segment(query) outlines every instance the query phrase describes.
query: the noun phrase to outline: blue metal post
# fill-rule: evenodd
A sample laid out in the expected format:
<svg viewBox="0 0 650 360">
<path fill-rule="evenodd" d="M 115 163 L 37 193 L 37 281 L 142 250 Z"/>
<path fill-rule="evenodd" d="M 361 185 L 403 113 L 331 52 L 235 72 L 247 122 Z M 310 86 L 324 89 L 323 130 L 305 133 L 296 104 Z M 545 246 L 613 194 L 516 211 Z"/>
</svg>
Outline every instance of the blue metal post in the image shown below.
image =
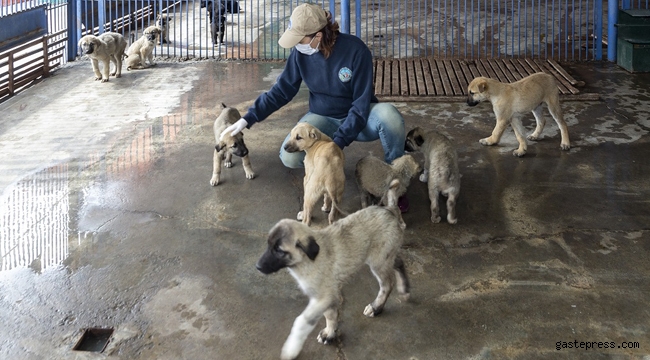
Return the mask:
<svg viewBox="0 0 650 360">
<path fill-rule="evenodd" d="M 329 5 L 329 10 L 331 14 L 333 22 L 336 17 L 336 15 L 335 0 L 330 0 Z"/>
<path fill-rule="evenodd" d="M 68 14 L 75 14 L 72 16 L 68 16 L 67 22 L 68 50 L 68 61 L 74 61 L 78 52 L 78 43 L 81 37 L 81 0 L 73 0 L 68 2 L 67 8 Z"/>
<path fill-rule="evenodd" d="M 105 32 L 106 16 L 106 4 L 104 0 L 99 0 L 98 3 L 98 19 L 99 25 L 98 23 L 99 29 L 99 33 L 100 35 L 104 33 Z"/>
<path fill-rule="evenodd" d="M 350 32 L 350 0 L 342 0 L 341 3 L 341 29 L 340 29 L 342 33 L 349 34 Z"/>
<path fill-rule="evenodd" d="M 608 61 L 615 62 L 617 55 L 617 30 L 616 25 L 618 17 L 618 0 L 608 0 L 608 36 L 607 57 Z M 596 5 L 601 2 L 596 1 Z"/>
<path fill-rule="evenodd" d="M 361 0 L 355 0 L 355 27 L 356 35 L 357 37 L 361 37 L 361 9 L 362 3 L 361 5 Z"/>
</svg>

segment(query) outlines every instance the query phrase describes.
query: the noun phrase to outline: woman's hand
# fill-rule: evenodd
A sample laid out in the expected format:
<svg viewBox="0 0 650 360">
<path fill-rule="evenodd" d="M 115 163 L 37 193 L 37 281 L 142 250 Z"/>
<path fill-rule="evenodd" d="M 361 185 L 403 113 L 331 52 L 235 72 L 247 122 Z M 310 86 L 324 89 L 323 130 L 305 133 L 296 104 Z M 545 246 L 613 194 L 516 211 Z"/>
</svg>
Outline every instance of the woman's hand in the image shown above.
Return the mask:
<svg viewBox="0 0 650 360">
<path fill-rule="evenodd" d="M 248 124 L 248 123 L 245 119 L 241 118 L 239 120 L 222 131 L 220 135 L 220 140 L 222 140 L 225 134 L 230 133 L 231 136 L 234 136 L 243 130 Z"/>
</svg>

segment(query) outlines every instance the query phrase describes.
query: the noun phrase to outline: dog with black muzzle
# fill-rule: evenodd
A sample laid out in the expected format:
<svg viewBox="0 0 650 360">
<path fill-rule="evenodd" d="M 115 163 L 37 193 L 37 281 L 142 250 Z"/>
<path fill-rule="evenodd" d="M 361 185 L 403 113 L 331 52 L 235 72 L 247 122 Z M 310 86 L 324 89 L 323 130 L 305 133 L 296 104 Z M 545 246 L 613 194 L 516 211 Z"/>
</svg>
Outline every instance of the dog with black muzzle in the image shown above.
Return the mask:
<svg viewBox="0 0 650 360">
<path fill-rule="evenodd" d="M 216 143 L 213 159 L 213 173 L 209 184 L 213 186 L 219 185 L 222 161 L 226 168 L 233 167 L 232 158 L 233 154 L 242 158 L 242 162 L 245 173 L 247 179 L 253 179 L 255 175 L 252 169 L 249 157 L 249 152 L 244 142 L 243 133 L 239 132 L 234 136 L 227 132 L 220 140 L 220 135 L 225 129 L 236 121 L 241 118 L 240 112 L 236 108 L 228 107 L 222 103 L 222 111 L 215 121 L 213 125 L 214 134 Z"/>
<path fill-rule="evenodd" d="M 127 46 L 127 42 L 121 34 L 113 32 L 107 32 L 98 36 L 90 35 L 86 35 L 81 38 L 78 45 L 83 55 L 87 55 L 91 60 L 93 71 L 95 75 L 95 79 L 104 82 L 109 82 L 109 76 L 121 77 L 122 60 L 125 55 L 125 50 Z M 110 72 L 110 65 L 112 62 L 115 66 L 115 71 Z M 101 60 L 103 67 L 100 72 L 99 65 Z"/>
<path fill-rule="evenodd" d="M 326 318 L 326 326 L 317 337 L 318 343 L 327 344 L 334 341 L 338 324 L 338 312 L 343 284 L 365 264 L 369 266 L 380 286 L 378 294 L 374 301 L 365 307 L 363 314 L 368 317 L 373 317 L 381 313 L 395 284 L 401 300 L 407 301 L 409 297 L 409 284 L 404 264 L 398 253 L 403 242 L 404 224 L 397 203 L 396 190 L 399 186 L 399 180 L 393 180 L 387 193 L 387 207 L 371 206 L 360 210 L 318 231 L 295 220 L 285 219 L 278 222 L 269 232 L 267 249 L 257 262 L 256 268 L 264 274 L 274 273 L 284 268 L 295 278 L 303 292 L 309 297 L 309 303 L 305 310 L 295 319 L 290 334 L 282 347 L 281 359 L 293 359 L 298 356 L 307 337 L 316 326 L 321 316 Z"/>
<path fill-rule="evenodd" d="M 170 22 L 171 22 L 173 18 L 174 17 L 168 14 L 164 13 L 163 14 L 159 14 L 157 17 L 156 24 L 161 30 L 161 34 L 160 36 L 163 44 L 170 43 L 168 37 L 170 30 Z"/>
<path fill-rule="evenodd" d="M 149 26 L 143 31 L 143 35 L 128 48 L 126 63 L 128 72 L 133 69 L 143 69 L 157 64 L 153 60 L 153 52 L 158 41 L 158 39 L 161 33 L 161 29 L 157 26 Z"/>
<path fill-rule="evenodd" d="M 439 214 L 438 197 L 441 194 L 447 197 L 447 220 L 449 224 L 457 224 L 457 219 L 455 210 L 456 200 L 460 191 L 460 180 L 461 176 L 459 172 L 457 153 L 452 143 L 445 135 L 433 130 L 426 131 L 418 127 L 416 127 L 407 134 L 405 145 L 405 150 L 410 152 L 419 151 L 423 153 L 425 160 L 423 173 L 420 176 L 420 181 L 428 183 L 428 193 L 430 201 L 431 221 L 438 224 L 441 220 Z"/>
</svg>

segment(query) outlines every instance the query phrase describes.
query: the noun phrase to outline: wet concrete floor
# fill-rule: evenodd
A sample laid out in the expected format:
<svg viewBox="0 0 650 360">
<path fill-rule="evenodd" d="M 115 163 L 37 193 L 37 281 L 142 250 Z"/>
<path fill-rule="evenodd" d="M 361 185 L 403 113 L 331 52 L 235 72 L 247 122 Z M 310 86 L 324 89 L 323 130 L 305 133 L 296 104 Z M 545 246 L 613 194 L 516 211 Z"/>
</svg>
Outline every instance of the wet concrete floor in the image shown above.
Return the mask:
<svg viewBox="0 0 650 360">
<path fill-rule="evenodd" d="M 294 218 L 302 203 L 302 170 L 284 169 L 277 154 L 284 137 L 307 108 L 308 91 L 302 90 L 293 102 L 245 133 L 256 178 L 247 181 L 239 159 L 222 173 L 222 184 L 209 186 L 214 142 L 211 128 L 221 102 L 245 111 L 258 94 L 268 89 L 284 64 L 203 62 L 163 63 L 149 70 L 124 72 L 123 77 L 104 84 L 93 81 L 89 62 L 74 62 L 0 106 L 0 359 L 276 359 L 294 319 L 308 303 L 287 271 L 266 277 L 253 267 L 265 248 L 267 231 L 281 218 Z M 470 108 L 463 103 L 395 103 L 410 127 L 435 128 L 453 138 L 459 155 L 462 184 L 457 209 L 458 225 L 430 223 L 426 185 L 415 180 L 409 189 L 411 209 L 404 216 L 407 226 L 403 254 L 412 285 L 411 302 L 401 303 L 392 295 L 382 316 L 370 319 L 362 315 L 363 308 L 374 298 L 378 286 L 369 271 L 364 268 L 343 290 L 339 341 L 327 347 L 316 343 L 316 330 L 307 341 L 300 359 L 650 359 L 650 184 L 649 180 L 650 74 L 630 74 L 610 63 L 566 64 L 572 76 L 587 83 L 584 91 L 601 93 L 601 101 L 563 103 L 573 148 L 567 153 L 559 149 L 559 131 L 549 116 L 542 140 L 530 142 L 528 155 L 520 159 L 510 155 L 517 143 L 510 128 L 498 146 L 484 147 L 477 141 L 490 133 L 495 122 L 489 103 Z M 381 155 L 380 143 L 354 143 L 345 150 L 347 179 L 343 209 L 356 211 L 361 205 L 353 177 L 355 161 L 369 153 Z M 101 353 L 72 350 L 86 328 L 114 328 L 108 347 Z M 314 226 L 324 226 L 327 217 L 317 210 Z M 523 120 L 530 132 L 534 123 L 532 115 Z"/>
</svg>

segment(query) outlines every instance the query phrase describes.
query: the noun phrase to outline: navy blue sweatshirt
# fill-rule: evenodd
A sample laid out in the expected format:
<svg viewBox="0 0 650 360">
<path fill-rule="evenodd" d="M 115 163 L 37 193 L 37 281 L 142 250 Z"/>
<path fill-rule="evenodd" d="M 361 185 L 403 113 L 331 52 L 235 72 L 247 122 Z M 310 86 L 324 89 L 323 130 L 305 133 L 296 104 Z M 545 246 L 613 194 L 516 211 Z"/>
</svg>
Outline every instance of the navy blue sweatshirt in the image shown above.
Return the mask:
<svg viewBox="0 0 650 360">
<path fill-rule="evenodd" d="M 265 119 L 290 101 L 298 92 L 303 80 L 310 91 L 309 102 L 309 111 L 316 114 L 345 120 L 333 136 L 334 142 L 342 148 L 350 144 L 366 126 L 369 113 L 370 104 L 379 102 L 374 94 L 373 79 L 373 65 L 371 52 L 363 41 L 352 35 L 340 33 L 337 38 L 330 57 L 325 59 L 321 52 L 311 55 L 305 55 L 293 49 L 288 58 L 284 69 L 271 89 L 259 96 L 243 117 L 248 123 L 248 129 L 255 123 Z"/>
</svg>

